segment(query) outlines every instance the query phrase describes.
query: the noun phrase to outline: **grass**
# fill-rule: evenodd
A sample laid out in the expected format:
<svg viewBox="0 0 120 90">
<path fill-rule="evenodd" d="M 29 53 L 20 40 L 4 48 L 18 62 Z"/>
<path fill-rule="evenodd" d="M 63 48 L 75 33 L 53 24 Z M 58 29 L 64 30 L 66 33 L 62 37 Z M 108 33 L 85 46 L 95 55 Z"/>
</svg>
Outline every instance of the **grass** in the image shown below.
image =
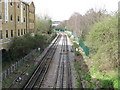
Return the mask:
<svg viewBox="0 0 120 90">
<path fill-rule="evenodd" d="M 111 88 L 112 86 L 111 84 L 111 87 L 108 81 L 112 82 L 113 83 L 113 87 L 116 88 L 118 88 L 118 73 L 114 71 L 110 71 L 112 72 L 102 73 L 99 72 L 95 74 L 94 72 L 94 77 L 98 79 L 105 80 L 107 81 L 105 82 L 103 82 L 101 83 L 103 87 L 108 87 L 108 84 Z"/>
<path fill-rule="evenodd" d="M 89 83 L 91 79 L 91 77 L 88 70 L 87 69 L 85 63 L 82 62 L 82 59 L 81 61 L 78 55 L 76 56 L 77 58 L 78 59 L 74 61 L 74 66 L 77 73 L 77 77 L 78 75 L 77 80 L 77 88 L 82 88 L 81 83 L 83 81 L 84 81 L 84 85 L 89 88 L 90 88 L 90 83 Z M 82 80 L 81 82 L 80 78 L 81 76 Z"/>
<path fill-rule="evenodd" d="M 28 75 L 26 75 L 23 77 L 22 78 L 23 80 L 19 83 L 18 83 L 13 87 L 16 88 L 22 88 L 25 84 L 26 82 L 29 78 L 33 72 L 35 70 L 36 66 L 33 66 L 29 68 L 26 73 L 28 73 Z"/>
<path fill-rule="evenodd" d="M 94 62 L 92 66 L 88 66 L 90 67 L 90 74 L 93 79 L 97 79 L 100 83 L 100 87 L 103 88 L 118 88 L 119 83 L 118 82 L 120 79 L 118 77 L 118 70 L 117 69 L 115 70 L 108 70 L 100 71 L 99 66 L 96 67 L 94 64 Z M 91 61 L 89 60 L 91 59 L 88 59 L 89 58 L 83 55 L 85 59 L 87 59 L 87 61 Z M 89 65 L 90 65 L 89 62 L 86 63 Z"/>
</svg>

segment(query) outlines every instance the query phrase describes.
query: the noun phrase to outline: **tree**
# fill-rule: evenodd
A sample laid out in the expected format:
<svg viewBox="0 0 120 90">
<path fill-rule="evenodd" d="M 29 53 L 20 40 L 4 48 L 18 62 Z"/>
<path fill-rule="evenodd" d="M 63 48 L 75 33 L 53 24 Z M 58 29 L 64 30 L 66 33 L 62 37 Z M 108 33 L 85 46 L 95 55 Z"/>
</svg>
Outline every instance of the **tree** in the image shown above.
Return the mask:
<svg viewBox="0 0 120 90">
<path fill-rule="evenodd" d="M 52 21 L 50 17 L 48 16 L 47 15 L 42 17 L 43 16 L 37 16 L 36 14 L 36 33 L 48 32 L 52 29 L 51 25 L 52 27 Z"/>
<path fill-rule="evenodd" d="M 57 27 L 65 29 L 66 28 L 71 31 L 78 35 L 81 39 L 81 40 L 85 40 L 86 39 L 86 35 L 88 35 L 88 33 L 89 33 L 91 29 L 94 24 L 102 19 L 102 18 L 107 16 L 106 11 L 105 9 L 101 9 L 97 11 L 93 9 L 89 9 L 86 13 L 85 15 L 82 15 L 76 12 L 68 19 L 70 20 L 66 20 L 64 21 L 59 25 Z"/>
</svg>

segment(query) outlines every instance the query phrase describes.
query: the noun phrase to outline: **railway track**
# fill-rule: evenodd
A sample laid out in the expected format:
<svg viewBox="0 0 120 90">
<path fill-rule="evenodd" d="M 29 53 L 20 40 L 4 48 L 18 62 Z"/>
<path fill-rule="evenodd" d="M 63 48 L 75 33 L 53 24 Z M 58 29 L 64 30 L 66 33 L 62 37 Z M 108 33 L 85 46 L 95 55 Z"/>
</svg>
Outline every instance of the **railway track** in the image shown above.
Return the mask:
<svg viewBox="0 0 120 90">
<path fill-rule="evenodd" d="M 61 36 L 60 34 L 57 39 L 55 41 L 51 46 L 45 55 L 42 59 L 42 60 L 37 67 L 29 79 L 26 83 L 23 88 L 23 90 L 27 88 L 31 88 L 29 89 L 32 90 L 34 88 L 40 88 L 42 83 L 49 68 L 49 67 L 54 55 L 58 45 L 59 40 L 60 42 Z"/>
<path fill-rule="evenodd" d="M 65 88 L 69 88 L 71 90 L 72 88 L 72 82 L 71 67 L 69 57 L 69 51 L 68 46 L 67 35 L 63 35 L 62 45 L 61 48 L 59 60 L 57 69 L 54 83 L 53 88 L 62 88 L 60 89 Z"/>
<path fill-rule="evenodd" d="M 18 79 L 19 81 L 19 77 L 22 78 L 26 75 L 25 74 L 30 67 L 31 66 L 27 65 L 25 70 L 18 75 L 13 81 L 8 88 L 11 89 L 9 88 L 14 88 L 15 85 L 21 82 L 17 81 Z M 58 36 L 58 38 L 60 37 L 62 36 Z M 42 60 L 38 61 L 41 62 L 41 61 Z"/>
<path fill-rule="evenodd" d="M 65 40 L 66 38 L 66 43 L 67 55 L 66 61 L 67 73 L 67 88 L 71 88 L 72 90 L 72 80 L 71 67 L 69 56 L 69 52 L 67 51 L 69 51 L 68 46 L 67 42 L 68 44 L 67 37 L 68 39 L 67 35 L 66 37 Z"/>
</svg>

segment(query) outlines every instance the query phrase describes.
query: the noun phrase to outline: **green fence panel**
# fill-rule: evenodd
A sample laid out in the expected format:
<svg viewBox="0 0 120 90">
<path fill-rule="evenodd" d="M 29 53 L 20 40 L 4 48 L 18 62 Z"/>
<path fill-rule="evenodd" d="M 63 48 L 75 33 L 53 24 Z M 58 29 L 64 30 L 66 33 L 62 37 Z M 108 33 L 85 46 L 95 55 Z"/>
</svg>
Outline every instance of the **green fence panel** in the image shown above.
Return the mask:
<svg viewBox="0 0 120 90">
<path fill-rule="evenodd" d="M 79 44 L 80 46 L 83 50 L 86 56 L 89 56 L 89 50 L 87 46 L 84 45 L 86 44 L 82 43 L 84 42 L 80 40 L 77 35 L 72 32 L 72 34 Z"/>
<path fill-rule="evenodd" d="M 83 46 L 82 48 L 85 53 L 86 56 L 89 56 L 89 50 L 87 46 Z"/>
</svg>

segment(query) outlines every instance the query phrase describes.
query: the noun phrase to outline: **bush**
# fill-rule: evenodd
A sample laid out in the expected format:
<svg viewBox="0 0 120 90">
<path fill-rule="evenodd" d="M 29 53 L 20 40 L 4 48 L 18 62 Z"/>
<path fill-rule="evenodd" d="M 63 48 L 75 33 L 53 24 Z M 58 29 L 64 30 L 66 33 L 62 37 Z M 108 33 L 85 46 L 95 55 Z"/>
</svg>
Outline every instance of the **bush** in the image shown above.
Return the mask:
<svg viewBox="0 0 120 90">
<path fill-rule="evenodd" d="M 75 48 L 79 48 L 80 47 L 79 44 L 78 44 L 75 42 L 73 42 L 73 44 Z"/>
<path fill-rule="evenodd" d="M 118 67 L 118 57 L 117 59 L 118 53 L 117 54 L 118 50 L 118 38 L 117 23 L 117 18 L 113 17 L 105 19 L 103 21 L 96 23 L 89 34 L 89 36 L 87 38 L 86 42 L 89 47 L 90 47 L 90 51 L 92 51 L 91 55 L 94 54 L 93 57 L 95 60 L 96 63 L 97 61 L 102 63 L 106 62 L 104 61 L 107 60 L 111 67 L 115 68 Z M 111 64 L 112 62 L 112 66 Z"/>
<path fill-rule="evenodd" d="M 57 34 L 46 35 L 42 36 L 44 35 L 40 35 L 36 34 L 35 36 L 31 36 L 30 34 L 27 34 L 21 37 L 17 37 L 13 38 L 13 39 L 10 44 L 9 47 L 9 51 L 3 52 L 3 56 L 2 60 L 4 64 L 4 62 L 9 62 L 7 61 L 12 62 L 20 59 L 32 51 L 32 50 L 40 47 L 42 51 L 43 49 L 44 51 L 44 47 L 45 49 L 47 45 L 53 40 L 56 35 Z"/>
<path fill-rule="evenodd" d="M 118 79 L 117 75 L 114 75 L 114 72 L 118 72 L 117 69 L 119 67 L 118 63 L 119 65 L 118 56 L 118 24 L 117 20 L 118 21 L 116 17 L 115 16 L 111 16 L 111 17 L 104 18 L 103 21 L 101 21 L 95 24 L 87 37 L 86 42 L 87 46 L 89 47 L 89 51 L 91 59 L 87 61 L 90 62 L 87 64 L 91 66 L 91 68 L 98 68 L 99 75 L 103 76 L 102 75 L 103 72 L 106 76 L 107 73 L 111 73 L 108 75 L 112 77 L 110 77 L 108 82 L 108 80 L 105 76 L 105 79 L 104 77 L 100 78 L 102 77 L 97 77 L 98 75 L 96 74 L 95 76 L 95 73 L 90 73 L 95 77 L 99 79 L 103 79 L 107 80 L 105 82 L 101 82 L 103 87 L 109 86 L 111 81 L 113 81 L 114 87 L 114 88 L 118 88 L 115 86 L 119 83 L 117 82 L 118 83 L 114 82 Z"/>
<path fill-rule="evenodd" d="M 75 54 L 76 56 L 80 56 L 81 55 L 79 51 L 75 51 Z"/>
</svg>

